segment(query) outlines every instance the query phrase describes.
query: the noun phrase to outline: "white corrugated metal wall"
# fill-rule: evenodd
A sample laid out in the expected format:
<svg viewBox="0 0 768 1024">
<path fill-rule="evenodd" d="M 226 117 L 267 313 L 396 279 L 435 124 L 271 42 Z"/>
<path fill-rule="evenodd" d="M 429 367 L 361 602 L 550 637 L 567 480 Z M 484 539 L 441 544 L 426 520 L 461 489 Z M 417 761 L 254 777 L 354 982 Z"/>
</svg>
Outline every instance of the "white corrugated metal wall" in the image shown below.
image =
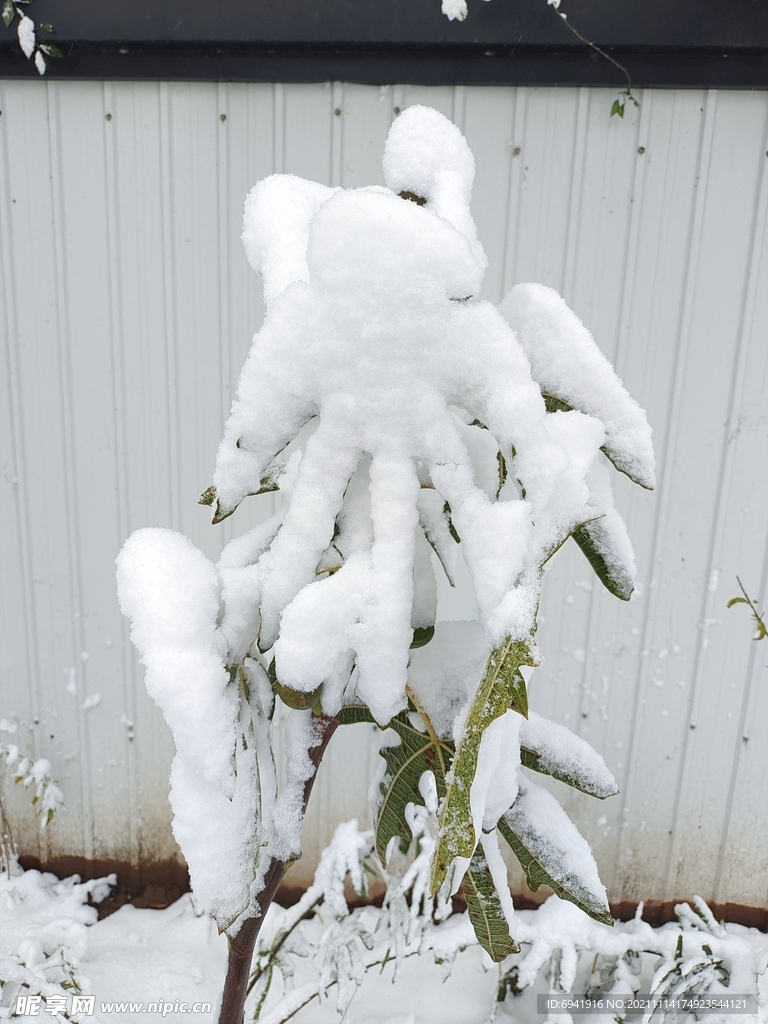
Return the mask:
<svg viewBox="0 0 768 1024">
<path fill-rule="evenodd" d="M 63 853 L 135 862 L 175 857 L 166 796 L 172 745 L 165 724 L 148 697 L 114 597 L 113 560 L 124 538 L 139 525 L 170 526 L 183 531 L 210 554 L 269 510 L 267 497 L 216 529 L 196 500 L 208 481 L 237 374 L 262 315 L 258 284 L 238 243 L 242 201 L 253 182 L 276 170 L 345 186 L 381 183 L 381 149 L 395 110 L 420 101 L 441 109 L 464 130 L 478 162 L 473 211 L 490 260 L 484 291 L 495 302 L 515 281 L 538 280 L 556 287 L 587 324 L 652 422 L 660 465 L 658 490 L 647 495 L 619 477 L 615 486 L 636 547 L 641 585 L 629 606 L 603 593 L 574 544 L 559 554 L 546 582 L 539 640 L 547 661 L 530 688 L 533 707 L 579 731 L 602 751 L 620 782 L 622 795 L 601 805 L 559 787 L 564 804 L 591 841 L 613 900 L 702 896 L 761 907 L 768 891 L 768 747 L 768 646 L 752 643 L 745 608 L 725 609 L 738 572 L 756 597 L 766 598 L 768 567 L 768 253 L 765 246 L 768 197 L 768 92 L 646 91 L 624 120 L 609 117 L 611 90 L 523 88 L 463 88 L 0 81 L 0 319 L 4 341 L 0 442 L 2 624 L 0 715 L 20 726 L 11 739 L 36 756 L 49 757 L 67 805 L 41 839 L 24 794 L 4 786 L 21 847 L 44 858 Z M 337 820 L 366 813 L 366 782 L 376 760 L 365 729 L 337 740 L 315 791 L 306 835 L 304 877 Z"/>
</svg>

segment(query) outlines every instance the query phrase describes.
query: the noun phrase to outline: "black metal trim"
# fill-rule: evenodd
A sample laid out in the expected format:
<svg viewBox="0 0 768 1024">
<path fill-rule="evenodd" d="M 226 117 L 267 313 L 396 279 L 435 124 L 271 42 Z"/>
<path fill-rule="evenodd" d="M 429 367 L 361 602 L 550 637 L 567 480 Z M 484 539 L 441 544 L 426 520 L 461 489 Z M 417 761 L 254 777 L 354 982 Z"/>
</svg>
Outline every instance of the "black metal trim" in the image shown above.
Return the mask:
<svg viewBox="0 0 768 1024">
<path fill-rule="evenodd" d="M 53 39 L 65 54 L 64 59 L 48 61 L 48 75 L 53 78 L 312 82 L 338 80 L 375 84 L 601 85 L 622 87 L 626 81 L 619 70 L 588 46 L 579 42 L 545 0 L 469 0 L 470 13 L 466 22 L 451 22 L 440 13 L 440 0 L 238 0 L 162 0 L 34 0 L 25 10 L 39 22 L 52 22 L 58 31 Z M 562 6 L 578 29 L 626 67 L 635 87 L 768 88 L 768 0 L 563 0 Z M 0 27 L 0 77 L 35 77 L 35 68 L 21 54 L 13 31 Z"/>
<path fill-rule="evenodd" d="M 125 79 L 313 82 L 335 80 L 380 85 L 402 82 L 416 84 L 553 85 L 623 86 L 627 83 L 616 67 L 588 47 L 486 46 L 481 47 L 417 46 L 380 47 L 347 45 L 159 44 L 115 43 L 76 43 L 64 48 L 65 60 L 49 61 L 48 77 L 59 79 Z M 624 50 L 613 48 L 607 52 L 628 69 L 634 87 L 669 87 L 768 88 L 768 53 L 761 49 L 728 53 L 709 50 Z M 34 77 L 34 70 L 15 46 L 0 45 L 0 77 Z"/>
</svg>

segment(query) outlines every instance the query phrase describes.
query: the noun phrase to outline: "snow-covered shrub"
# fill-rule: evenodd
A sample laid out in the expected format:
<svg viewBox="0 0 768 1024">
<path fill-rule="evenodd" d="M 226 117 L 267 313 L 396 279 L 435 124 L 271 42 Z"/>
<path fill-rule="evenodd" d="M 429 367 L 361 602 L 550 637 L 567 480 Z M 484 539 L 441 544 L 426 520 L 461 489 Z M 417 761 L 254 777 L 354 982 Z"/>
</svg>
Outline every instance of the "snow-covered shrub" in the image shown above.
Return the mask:
<svg viewBox="0 0 768 1024">
<path fill-rule="evenodd" d="M 457 955 L 478 942 L 466 912 L 450 914 L 450 905 L 437 909 L 426 893 L 431 845 L 427 808 L 412 805 L 411 828 L 422 852 L 405 872 L 402 862 L 390 870 L 378 859 L 371 833 L 360 833 L 355 820 L 339 826 L 329 847 L 323 852 L 314 882 L 295 906 L 285 909 L 273 905 L 260 935 L 249 986 L 248 1017 L 265 1024 L 284 1024 L 312 1000 L 333 1003 L 344 1020 L 368 972 L 378 975 L 385 964 L 391 964 L 393 982 L 404 960 L 417 955 L 441 964 L 444 980 L 452 971 Z M 675 906 L 676 921 L 655 929 L 642 919 L 642 903 L 633 920 L 610 926 L 590 919 L 569 903 L 552 896 L 535 911 L 520 912 L 517 938 L 522 949 L 506 959 L 486 1021 L 519 1019 L 515 999 L 529 989 L 566 997 L 581 996 L 591 1000 L 624 999 L 637 1007 L 636 997 L 651 998 L 643 1016 L 644 1024 L 679 1019 L 673 1001 L 707 999 L 716 1003 L 738 995 L 743 1007 L 757 1012 L 759 1022 L 767 1019 L 759 984 L 768 964 L 768 937 L 755 930 L 717 922 L 702 898 Z M 381 910 L 369 905 L 350 910 L 345 899 L 344 881 L 350 878 L 356 891 L 363 894 L 366 869 L 386 884 Z M 573 1023 L 569 1014 L 553 1010 L 546 1018 L 554 1024 Z M 711 1013 L 713 1024 L 725 1024 L 733 1015 Z M 619 1009 L 607 1019 L 623 1021 L 627 1012 Z M 433 794 L 425 790 L 426 803 L 434 810 Z M 482 1006 L 476 1007 L 476 1018 L 481 1020 Z M 508 1012 L 497 1013 L 502 1003 Z"/>
<path fill-rule="evenodd" d="M 147 672 L 147 685 L 173 731 L 177 749 L 171 777 L 175 835 L 187 859 L 195 892 L 230 940 L 230 968 L 220 1021 L 240 1021 L 249 961 L 260 923 L 287 866 L 300 854 L 300 826 L 320 758 L 338 724 L 373 720 L 386 731 L 375 813 L 376 848 L 383 863 L 394 846 L 412 843 L 409 817 L 433 789 L 439 813 L 430 870 L 429 893 L 445 898 L 463 885 L 479 940 L 497 961 L 515 949 L 515 920 L 498 841 L 499 833 L 518 855 L 534 890 L 543 882 L 599 920 L 609 920 L 607 901 L 590 850 L 554 799 L 520 772 L 521 765 L 550 775 L 603 799 L 617 788 L 600 755 L 563 728 L 530 713 L 522 668 L 539 662 L 534 636 L 543 566 L 572 535 L 609 591 L 627 600 L 636 570 L 626 530 L 613 502 L 606 459 L 645 488 L 654 485 L 649 425 L 580 321 L 553 290 L 537 284 L 515 286 L 498 309 L 476 298 L 487 262 L 469 211 L 475 161 L 460 131 L 435 110 L 412 106 L 393 123 L 383 156 L 387 188 L 333 189 L 289 175 L 274 175 L 257 184 L 246 200 L 243 239 L 249 262 L 263 277 L 267 316 L 246 363 L 204 504 L 213 505 L 215 523 L 232 514 L 245 496 L 280 490 L 284 511 L 225 547 L 217 566 L 172 530 L 146 529 L 131 535 L 118 559 L 119 597 Z M 481 621 L 436 625 L 436 570 L 454 584 L 459 545 L 472 580 Z M 285 785 L 279 789 L 272 742 L 276 728 L 285 729 Z M 286 716 L 273 717 L 276 697 L 289 709 Z"/>
<path fill-rule="evenodd" d="M 41 1017 L 50 1013 L 57 1004 L 62 1008 L 68 1005 L 70 995 L 92 990 L 91 983 L 82 971 L 81 962 L 88 948 L 88 929 L 97 922 L 96 904 L 105 898 L 116 881 L 115 875 L 84 882 L 76 875 L 60 881 L 54 874 L 21 869 L 14 858 L 6 874 L 0 876 L 0 1021 L 16 1017 L 13 1009 L 18 996 L 40 996 L 47 1001 L 38 1012 Z M 56 1019 L 77 1021 L 96 1020 L 86 1014 L 69 1015 L 64 1012 L 57 1015 Z"/>
<path fill-rule="evenodd" d="M 45 828 L 51 821 L 64 802 L 62 792 L 51 776 L 51 765 L 47 759 L 41 758 L 33 761 L 22 753 L 16 743 L 0 743 L 0 794 L 2 790 L 2 779 L 3 773 L 32 792 L 31 801 L 39 817 L 41 828 Z M 0 800 L 0 872 L 5 871 L 9 873 L 17 852 L 13 838 L 11 824 L 1 798 Z M 17 726 L 3 717 L 0 721 L 0 732 L 12 734 L 16 732 Z"/>
</svg>

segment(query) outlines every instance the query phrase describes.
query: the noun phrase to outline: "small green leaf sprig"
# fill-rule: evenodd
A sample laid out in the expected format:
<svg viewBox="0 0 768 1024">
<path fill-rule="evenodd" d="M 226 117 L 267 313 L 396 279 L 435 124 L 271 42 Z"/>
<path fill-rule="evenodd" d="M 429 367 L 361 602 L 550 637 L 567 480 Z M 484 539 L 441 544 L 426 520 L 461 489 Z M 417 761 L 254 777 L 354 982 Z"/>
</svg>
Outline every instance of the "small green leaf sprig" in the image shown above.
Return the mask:
<svg viewBox="0 0 768 1024">
<path fill-rule="evenodd" d="M 22 7 L 30 4 L 32 0 L 4 0 L 0 14 L 6 28 L 10 28 L 14 21 L 18 16 L 17 33 L 20 47 L 25 56 L 29 59 L 33 59 L 35 67 L 39 75 L 45 75 L 47 68 L 47 58 L 62 58 L 63 54 L 58 47 L 51 43 L 39 43 L 37 39 L 37 32 L 42 31 L 51 33 L 55 30 L 50 23 L 41 23 L 36 29 L 33 19 L 23 12 Z"/>
<path fill-rule="evenodd" d="M 768 634 L 768 630 L 764 616 L 766 612 L 760 613 L 755 606 L 758 604 L 757 599 L 751 599 L 746 590 L 739 577 L 737 575 L 736 579 L 743 596 L 737 596 L 728 601 L 727 607 L 729 608 L 737 604 L 745 604 L 749 607 L 752 618 L 756 625 L 753 640 L 763 640 Z"/>
</svg>

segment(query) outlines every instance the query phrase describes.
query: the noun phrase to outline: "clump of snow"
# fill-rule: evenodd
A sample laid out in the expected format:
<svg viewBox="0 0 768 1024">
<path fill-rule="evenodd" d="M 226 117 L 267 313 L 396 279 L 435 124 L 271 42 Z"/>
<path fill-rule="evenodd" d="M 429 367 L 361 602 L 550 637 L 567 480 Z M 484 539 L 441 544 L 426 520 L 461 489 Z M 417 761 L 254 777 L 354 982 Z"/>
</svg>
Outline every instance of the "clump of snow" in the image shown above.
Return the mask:
<svg viewBox="0 0 768 1024">
<path fill-rule="evenodd" d="M 487 259 L 477 236 L 476 228 L 469 209 L 475 173 L 474 157 L 460 130 L 436 110 L 415 104 L 402 112 L 392 125 L 385 148 L 383 166 L 386 184 L 394 193 L 406 192 L 426 201 L 426 208 L 447 220 L 466 237 L 482 271 L 487 267 Z M 457 12 L 463 0 L 449 0 Z"/>
<path fill-rule="evenodd" d="M 309 274 L 305 258 L 310 222 L 320 207 L 337 190 L 293 175 L 275 174 L 264 179 L 251 190 L 245 202 L 242 239 L 248 261 L 254 270 L 262 275 L 264 286 L 264 300 L 267 305 L 289 285 L 297 281 L 309 281 Z"/>
<path fill-rule="evenodd" d="M 408 672 L 408 683 L 427 714 L 438 736 L 445 739 L 452 739 L 454 722 L 474 691 L 489 653 L 487 641 L 481 623 L 472 621 L 449 621 L 436 623 L 434 638 L 430 644 L 412 652 Z"/>
<path fill-rule="evenodd" d="M 466 0 L 442 0 L 441 7 L 442 13 L 447 16 L 449 20 L 465 20 L 468 14 L 468 8 Z"/>
<path fill-rule="evenodd" d="M 233 754 L 235 743 L 235 703 L 223 698 L 230 678 L 224 664 L 228 647 L 218 627 L 219 605 L 219 579 L 215 568 L 186 537 L 173 531 L 152 528 L 136 531 L 125 544 L 117 560 L 118 596 L 122 612 L 132 620 L 131 636 L 145 666 L 147 690 L 160 707 L 174 735 L 177 750 L 200 770 L 201 776 L 230 797 L 234 789 Z"/>
</svg>

